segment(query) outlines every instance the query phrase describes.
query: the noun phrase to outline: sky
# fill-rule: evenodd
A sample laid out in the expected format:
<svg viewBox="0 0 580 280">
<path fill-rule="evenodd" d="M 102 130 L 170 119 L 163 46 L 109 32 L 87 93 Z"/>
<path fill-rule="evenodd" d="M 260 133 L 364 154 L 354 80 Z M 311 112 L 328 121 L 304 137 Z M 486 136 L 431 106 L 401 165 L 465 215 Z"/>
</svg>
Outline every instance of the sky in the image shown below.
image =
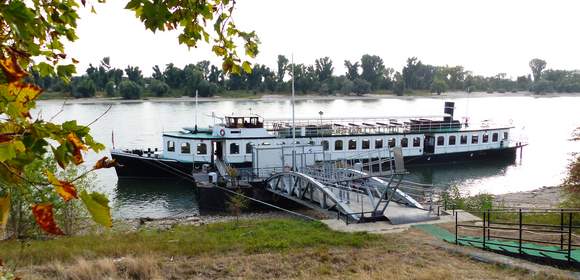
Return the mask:
<svg viewBox="0 0 580 280">
<path fill-rule="evenodd" d="M 234 14 L 235 22 L 241 30 L 255 30 L 260 38 L 260 54 L 252 62 L 265 64 L 275 70 L 277 54 L 283 54 L 290 58 L 292 54 L 296 63 L 313 64 L 316 58 L 328 56 L 334 61 L 335 75 L 345 74 L 344 59 L 358 61 L 363 54 L 379 55 L 387 66 L 400 72 L 408 57 L 416 56 L 425 63 L 435 65 L 461 65 L 476 74 L 493 75 L 502 72 L 513 78 L 530 73 L 528 63 L 533 58 L 541 58 L 547 61 L 547 68 L 562 69 L 580 69 L 580 37 L 578 33 L 580 25 L 580 1 L 549 0 L 545 1 L 535 0 L 360 0 L 353 1 L 331 0 L 238 0 Z M 68 53 L 80 61 L 78 72 L 83 74 L 89 63 L 96 65 L 104 56 L 110 56 L 113 67 L 124 68 L 128 65 L 139 66 L 146 76 L 151 75 L 153 65 L 163 66 L 171 62 L 180 67 L 202 60 L 209 60 L 215 64 L 221 63 L 206 45 L 190 50 L 185 46 L 178 44 L 176 32 L 153 33 L 145 29 L 132 12 L 123 9 L 126 0 L 110 0 L 105 4 L 95 4 L 97 15 L 89 13 L 89 8 L 82 10 L 77 32 L 80 39 L 68 45 Z"/>
</svg>

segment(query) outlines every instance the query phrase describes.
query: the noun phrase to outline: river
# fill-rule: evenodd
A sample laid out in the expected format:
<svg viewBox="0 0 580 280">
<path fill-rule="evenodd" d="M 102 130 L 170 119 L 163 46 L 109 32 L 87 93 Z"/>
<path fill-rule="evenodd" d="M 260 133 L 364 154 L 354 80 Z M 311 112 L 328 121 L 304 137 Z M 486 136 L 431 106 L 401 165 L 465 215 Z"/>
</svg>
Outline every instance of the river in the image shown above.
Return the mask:
<svg viewBox="0 0 580 280">
<path fill-rule="evenodd" d="M 296 102 L 295 111 L 298 118 L 318 118 L 321 110 L 324 117 L 438 115 L 442 114 L 444 101 L 456 101 L 456 118 L 468 116 L 472 123 L 490 119 L 500 122 L 512 122 L 518 129 L 515 136 L 526 138 L 529 145 L 523 149 L 522 157 L 512 165 L 483 162 L 467 164 L 414 168 L 408 179 L 424 183 L 446 186 L 453 184 L 472 194 L 483 192 L 494 194 L 530 190 L 559 184 L 565 176 L 566 168 L 572 153 L 580 151 L 580 143 L 568 141 L 575 127 L 580 127 L 580 97 L 565 96 L 559 97 L 490 97 L 472 98 L 422 98 L 353 100 L 349 99 L 323 100 L 301 100 Z M 162 131 L 180 130 L 183 126 L 193 126 L 195 116 L 194 103 L 189 101 L 168 102 L 146 101 L 133 103 L 105 102 L 64 104 L 54 101 L 39 101 L 35 113 L 48 120 L 62 108 L 65 109 L 53 119 L 56 123 L 75 118 L 82 124 L 90 123 L 113 104 L 111 110 L 98 121 L 91 126 L 93 137 L 107 146 L 107 150 L 100 154 L 88 153 L 86 162 L 93 162 L 100 157 L 106 155 L 112 146 L 112 131 L 116 147 L 129 148 L 160 147 Z M 97 172 L 97 188 L 110 196 L 114 217 L 162 217 L 193 214 L 198 212 L 191 186 L 186 182 L 146 181 L 118 181 L 113 169 Z M 246 114 L 255 113 L 267 118 L 282 118 L 291 116 L 291 104 L 288 100 L 241 101 L 215 101 L 199 102 L 198 122 L 201 127 L 212 123 L 211 113 L 218 115 L 237 113 Z"/>
</svg>

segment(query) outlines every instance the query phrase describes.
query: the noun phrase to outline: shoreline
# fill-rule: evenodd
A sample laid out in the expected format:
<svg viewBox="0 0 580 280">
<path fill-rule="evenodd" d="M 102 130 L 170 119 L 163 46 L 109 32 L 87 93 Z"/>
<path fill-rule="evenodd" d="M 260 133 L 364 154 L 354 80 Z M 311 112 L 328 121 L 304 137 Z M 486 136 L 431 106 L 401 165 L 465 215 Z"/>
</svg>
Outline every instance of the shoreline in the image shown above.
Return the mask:
<svg viewBox="0 0 580 280">
<path fill-rule="evenodd" d="M 295 96 L 295 100 L 301 101 L 306 100 L 370 100 L 393 99 L 405 99 L 428 98 L 435 99 L 458 98 L 475 98 L 498 97 L 535 97 L 540 98 L 563 97 L 571 97 L 580 96 L 580 93 L 558 93 L 536 94 L 528 91 L 514 93 L 510 92 L 506 93 L 497 93 L 475 92 L 468 94 L 465 92 L 449 92 L 439 95 L 435 94 L 417 95 L 405 95 L 399 96 L 391 94 L 366 94 L 361 96 L 353 95 L 318 95 L 308 94 Z M 39 100 L 36 102 L 43 103 L 56 102 L 70 104 L 129 104 L 149 102 L 162 103 L 191 102 L 195 102 L 195 97 L 183 96 L 185 97 L 154 97 L 142 99 L 128 100 L 117 98 L 97 97 L 72 99 L 49 99 Z M 202 102 L 237 101 L 278 101 L 289 100 L 290 95 L 284 94 L 265 94 L 254 98 L 232 97 L 223 96 L 205 97 L 199 97 L 197 101 Z"/>
</svg>

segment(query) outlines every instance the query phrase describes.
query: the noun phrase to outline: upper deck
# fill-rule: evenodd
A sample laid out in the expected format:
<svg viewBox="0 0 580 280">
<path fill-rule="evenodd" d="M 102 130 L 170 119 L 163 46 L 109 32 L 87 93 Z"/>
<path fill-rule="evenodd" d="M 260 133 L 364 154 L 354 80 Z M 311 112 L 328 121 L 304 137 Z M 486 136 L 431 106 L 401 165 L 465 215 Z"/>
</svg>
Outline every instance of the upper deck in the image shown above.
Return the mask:
<svg viewBox="0 0 580 280">
<path fill-rule="evenodd" d="M 330 118 L 308 119 L 295 119 L 294 123 L 297 136 L 310 136 L 310 137 L 323 136 L 390 134 L 436 133 L 447 132 L 451 132 L 474 131 L 513 128 L 511 125 L 499 125 L 487 120 L 478 124 L 468 123 L 470 124 L 462 123 L 457 120 L 453 120 L 447 115 L 441 115 L 443 116 L 388 117 Z M 292 119 L 270 119 L 265 121 L 265 127 L 268 131 L 276 136 L 281 138 L 292 137 Z"/>
</svg>

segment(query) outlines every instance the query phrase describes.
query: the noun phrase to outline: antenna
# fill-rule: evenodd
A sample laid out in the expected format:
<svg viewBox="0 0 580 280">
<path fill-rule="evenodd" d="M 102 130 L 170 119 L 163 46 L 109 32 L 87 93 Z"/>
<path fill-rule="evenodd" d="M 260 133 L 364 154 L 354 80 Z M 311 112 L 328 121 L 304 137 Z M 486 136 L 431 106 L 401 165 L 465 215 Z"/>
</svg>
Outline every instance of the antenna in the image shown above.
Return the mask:
<svg viewBox="0 0 580 280">
<path fill-rule="evenodd" d="M 293 52 L 291 55 L 291 63 L 292 79 L 291 84 L 292 96 L 291 100 L 292 112 L 292 135 L 293 139 L 292 143 L 293 147 L 292 152 L 292 169 L 296 170 L 295 169 L 295 156 L 296 142 L 295 111 L 295 88 L 294 84 L 295 80 L 294 78 L 295 72 L 294 74 L 294 69 Z"/>
</svg>

